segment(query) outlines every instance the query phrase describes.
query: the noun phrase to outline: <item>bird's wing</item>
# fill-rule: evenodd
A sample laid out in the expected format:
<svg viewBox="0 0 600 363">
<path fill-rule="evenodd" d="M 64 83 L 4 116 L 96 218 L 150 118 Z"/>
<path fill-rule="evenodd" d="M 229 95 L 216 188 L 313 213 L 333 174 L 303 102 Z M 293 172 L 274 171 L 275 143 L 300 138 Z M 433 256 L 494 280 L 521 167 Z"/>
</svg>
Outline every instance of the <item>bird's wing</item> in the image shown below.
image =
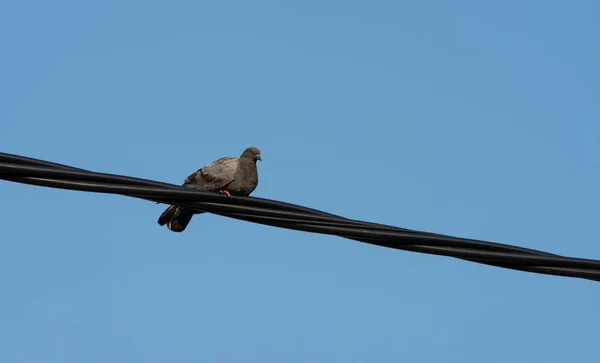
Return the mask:
<svg viewBox="0 0 600 363">
<path fill-rule="evenodd" d="M 186 187 L 203 190 L 220 190 L 224 188 L 232 182 L 238 166 L 239 159 L 234 157 L 224 157 L 213 162 L 205 166 L 187 177 L 184 182 L 183 186 Z"/>
</svg>

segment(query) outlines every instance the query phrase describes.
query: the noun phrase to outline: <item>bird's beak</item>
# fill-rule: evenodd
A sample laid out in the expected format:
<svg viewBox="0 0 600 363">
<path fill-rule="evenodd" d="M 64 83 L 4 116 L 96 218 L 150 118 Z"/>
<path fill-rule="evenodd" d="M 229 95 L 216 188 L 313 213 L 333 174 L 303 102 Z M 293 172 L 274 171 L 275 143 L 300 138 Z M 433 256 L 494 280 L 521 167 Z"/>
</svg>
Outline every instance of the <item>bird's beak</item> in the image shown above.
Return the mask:
<svg viewBox="0 0 600 363">
<path fill-rule="evenodd" d="M 261 160 L 262 161 L 261 155 L 260 154 L 256 156 L 257 161 L 258 160 Z"/>
</svg>

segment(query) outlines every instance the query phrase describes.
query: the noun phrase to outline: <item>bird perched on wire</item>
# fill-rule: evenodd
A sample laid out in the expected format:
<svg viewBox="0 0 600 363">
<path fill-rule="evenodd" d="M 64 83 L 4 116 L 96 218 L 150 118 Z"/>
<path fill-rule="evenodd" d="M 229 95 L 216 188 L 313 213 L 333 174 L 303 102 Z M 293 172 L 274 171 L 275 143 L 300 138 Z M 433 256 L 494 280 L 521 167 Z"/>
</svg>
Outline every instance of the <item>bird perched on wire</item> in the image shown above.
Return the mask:
<svg viewBox="0 0 600 363">
<path fill-rule="evenodd" d="M 242 196 L 248 196 L 255 190 L 258 184 L 258 172 L 256 162 L 261 159 L 261 153 L 259 149 L 255 147 L 247 147 L 239 158 L 233 157 L 224 157 L 210 163 L 187 177 L 182 186 L 205 191 L 218 191 L 230 197 L 233 195 Z M 166 224 L 168 229 L 174 232 L 180 232 L 184 231 L 194 214 L 199 214 L 204 212 L 196 212 L 187 208 L 171 205 L 162 213 L 158 220 L 158 224 L 162 226 Z"/>
</svg>

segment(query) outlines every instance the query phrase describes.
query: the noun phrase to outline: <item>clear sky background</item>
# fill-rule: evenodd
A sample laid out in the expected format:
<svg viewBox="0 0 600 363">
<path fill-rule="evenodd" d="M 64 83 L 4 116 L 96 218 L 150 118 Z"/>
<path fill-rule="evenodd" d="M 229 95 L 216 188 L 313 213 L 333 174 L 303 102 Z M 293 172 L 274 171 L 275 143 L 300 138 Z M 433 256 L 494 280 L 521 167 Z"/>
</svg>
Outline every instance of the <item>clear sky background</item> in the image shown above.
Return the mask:
<svg viewBox="0 0 600 363">
<path fill-rule="evenodd" d="M 136 176 L 180 184 L 189 173 L 222 156 L 238 156 L 247 145 L 261 148 L 260 183 L 254 195 L 304 205 L 349 217 L 415 229 L 519 245 L 577 257 L 600 259 L 600 3 L 596 1 L 254 1 L 36 1 L 5 1 L 0 4 L 0 150 L 98 171 Z M 124 197 L 52 189 L 0 182 L 0 289 L 0 362 L 487 362 L 593 362 L 599 357 L 600 285 L 591 281 L 516 272 L 448 258 L 387 249 L 333 237 L 273 228 L 211 215 L 196 216 L 183 234 L 173 233 L 155 223 L 165 206 Z"/>
</svg>

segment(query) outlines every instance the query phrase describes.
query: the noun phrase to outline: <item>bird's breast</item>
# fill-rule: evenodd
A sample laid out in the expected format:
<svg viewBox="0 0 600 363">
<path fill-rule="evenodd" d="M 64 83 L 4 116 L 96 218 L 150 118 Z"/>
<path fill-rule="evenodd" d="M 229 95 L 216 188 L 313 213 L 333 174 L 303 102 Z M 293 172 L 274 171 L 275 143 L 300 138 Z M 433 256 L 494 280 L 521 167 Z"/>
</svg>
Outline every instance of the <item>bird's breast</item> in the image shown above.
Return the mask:
<svg viewBox="0 0 600 363">
<path fill-rule="evenodd" d="M 229 190 L 232 194 L 243 195 L 248 195 L 253 192 L 256 188 L 258 184 L 258 174 L 256 166 L 253 162 L 252 165 L 244 165 L 239 168 L 235 175 L 233 183 L 229 186 Z"/>
</svg>

